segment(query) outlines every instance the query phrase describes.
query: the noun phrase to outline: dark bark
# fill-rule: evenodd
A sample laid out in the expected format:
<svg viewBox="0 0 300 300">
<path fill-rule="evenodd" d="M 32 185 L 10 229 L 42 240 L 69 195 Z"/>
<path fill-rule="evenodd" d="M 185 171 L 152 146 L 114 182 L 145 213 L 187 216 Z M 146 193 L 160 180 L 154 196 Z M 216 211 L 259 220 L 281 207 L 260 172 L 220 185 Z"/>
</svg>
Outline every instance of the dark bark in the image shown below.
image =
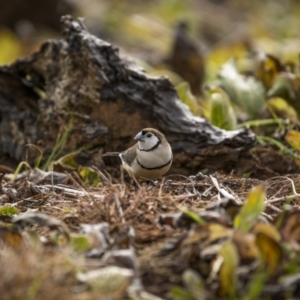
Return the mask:
<svg viewBox="0 0 300 300">
<path fill-rule="evenodd" d="M 240 161 L 245 162 L 245 157 L 250 157 L 248 150 L 255 143 L 255 136 L 246 130 L 224 131 L 214 127 L 204 119 L 194 116 L 180 101 L 173 86 L 166 77 L 154 78 L 147 75 L 132 61 L 120 58 L 116 47 L 90 34 L 79 21 L 75 21 L 67 15 L 63 19 L 65 40 L 47 40 L 37 52 L 25 59 L 20 59 L 10 66 L 0 68 L 0 81 L 1 123 L 0 131 L 1 145 L 0 152 L 7 157 L 13 158 L 17 162 L 24 158 L 26 143 L 37 144 L 44 152 L 45 157 L 52 151 L 59 132 L 63 132 L 72 118 L 74 123 L 62 154 L 84 148 L 81 158 L 85 164 L 95 164 L 101 166 L 100 151 L 121 151 L 133 144 L 133 136 L 144 127 L 154 127 L 165 133 L 172 146 L 174 153 L 174 162 L 171 172 L 192 174 L 204 168 L 229 171 L 233 169 L 241 170 Z"/>
</svg>

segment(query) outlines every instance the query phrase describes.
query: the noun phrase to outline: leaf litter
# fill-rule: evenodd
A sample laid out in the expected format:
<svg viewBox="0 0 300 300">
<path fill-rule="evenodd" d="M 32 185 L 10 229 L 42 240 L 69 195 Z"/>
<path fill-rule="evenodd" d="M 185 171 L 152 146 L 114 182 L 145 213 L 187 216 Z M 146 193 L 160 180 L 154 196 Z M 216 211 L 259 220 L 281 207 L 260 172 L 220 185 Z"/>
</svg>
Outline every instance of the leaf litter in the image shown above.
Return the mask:
<svg viewBox="0 0 300 300">
<path fill-rule="evenodd" d="M 18 299 L 24 295 L 29 299 L 201 299 L 224 298 L 228 299 L 279 296 L 283 299 L 299 297 L 300 209 L 299 175 L 292 175 L 271 178 L 265 181 L 248 178 L 238 178 L 232 175 L 194 176 L 187 177 L 171 175 L 159 181 L 143 183 L 138 187 L 132 183 L 112 183 L 108 178 L 96 187 L 86 185 L 73 174 L 68 175 L 68 181 L 61 182 L 62 175 L 53 173 L 52 184 L 49 184 L 49 173 L 36 170 L 25 176 L 21 173 L 15 181 L 2 180 L 0 200 L 2 206 L 0 212 L 0 271 L 2 275 L 0 290 L 3 299 Z M 45 174 L 45 184 L 40 174 Z"/>
</svg>

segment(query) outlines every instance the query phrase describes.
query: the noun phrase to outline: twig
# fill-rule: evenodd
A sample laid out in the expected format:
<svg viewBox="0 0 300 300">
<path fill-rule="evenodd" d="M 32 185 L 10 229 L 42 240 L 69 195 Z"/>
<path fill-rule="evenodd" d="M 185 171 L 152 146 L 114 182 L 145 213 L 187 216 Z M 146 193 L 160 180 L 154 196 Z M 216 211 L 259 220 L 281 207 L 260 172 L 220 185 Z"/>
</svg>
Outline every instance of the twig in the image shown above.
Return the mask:
<svg viewBox="0 0 300 300">
<path fill-rule="evenodd" d="M 273 221 L 273 218 L 269 215 L 264 212 L 261 214 L 261 215 L 265 217 L 270 221 Z"/>
<path fill-rule="evenodd" d="M 266 201 L 267 204 L 271 203 L 275 203 L 288 200 L 291 200 L 297 197 L 298 196 L 300 196 L 300 194 L 296 192 L 295 186 L 293 180 L 288 177 L 285 177 L 291 182 L 294 195 L 286 196 L 281 197 Z"/>
<path fill-rule="evenodd" d="M 172 197 L 176 200 L 183 200 L 187 198 L 193 198 L 199 196 L 196 194 L 185 194 L 183 195 L 174 196 Z"/>
<path fill-rule="evenodd" d="M 211 175 L 210 176 L 210 177 L 212 181 L 212 182 L 220 194 L 221 194 L 225 197 L 229 199 L 236 200 L 236 198 L 223 188 L 220 187 L 218 182 L 216 178 Z"/>
<path fill-rule="evenodd" d="M 59 194 L 63 193 L 67 196 L 71 197 L 72 198 L 77 198 L 78 196 L 83 197 L 91 197 L 91 196 L 95 199 L 102 200 L 103 198 L 103 196 L 89 192 L 72 189 L 68 187 L 68 188 L 62 186 L 56 185 L 44 185 L 42 186 L 38 185 L 33 186 L 40 191 L 42 193 L 49 194 L 53 191 Z"/>
<path fill-rule="evenodd" d="M 289 196 L 285 196 L 277 198 L 271 200 L 267 200 L 266 203 L 267 204 L 272 203 L 276 203 L 281 202 L 287 200 L 291 200 L 297 197 L 298 196 L 300 195 L 291 195 Z"/>
<path fill-rule="evenodd" d="M 300 194 L 298 194 L 295 188 L 295 186 L 293 180 L 288 177 L 285 177 L 291 182 L 292 186 L 292 190 L 293 188 L 294 195 L 300 196 Z"/>
<path fill-rule="evenodd" d="M 119 215 L 123 224 L 125 224 L 125 222 L 124 213 L 120 202 L 119 199 L 118 195 L 115 192 L 114 195 L 114 199 Z"/>
<path fill-rule="evenodd" d="M 282 212 L 281 211 L 280 209 L 270 203 L 267 203 L 267 207 L 278 213 Z"/>
<path fill-rule="evenodd" d="M 104 174 L 104 173 L 99 170 L 96 166 L 92 166 L 92 169 L 97 173 L 101 180 L 104 185 L 112 185 L 112 183 L 111 176 L 110 178 L 105 175 Z M 109 174 L 107 175 L 110 176 Z"/>
</svg>

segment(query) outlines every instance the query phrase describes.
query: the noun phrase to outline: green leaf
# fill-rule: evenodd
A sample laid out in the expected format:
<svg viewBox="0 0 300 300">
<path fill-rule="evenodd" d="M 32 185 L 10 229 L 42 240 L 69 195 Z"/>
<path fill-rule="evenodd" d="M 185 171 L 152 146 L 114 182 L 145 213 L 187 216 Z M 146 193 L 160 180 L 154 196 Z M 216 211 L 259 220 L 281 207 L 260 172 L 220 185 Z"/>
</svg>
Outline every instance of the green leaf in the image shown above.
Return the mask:
<svg viewBox="0 0 300 300">
<path fill-rule="evenodd" d="M 213 86 L 206 86 L 206 91 L 209 96 L 210 110 L 210 119 L 212 124 L 220 128 L 227 130 L 231 130 L 235 129 L 237 121 L 236 120 L 236 116 L 232 106 L 229 98 L 225 91 L 219 87 Z"/>
<path fill-rule="evenodd" d="M 234 60 L 230 60 L 229 62 L 225 63 L 219 73 L 218 86 L 222 88 L 228 95 L 231 101 L 235 104 L 242 110 L 246 113 L 253 119 L 257 118 L 261 112 L 262 108 L 266 103 L 264 99 L 264 86 L 253 77 L 246 77 L 238 73 Z"/>
<path fill-rule="evenodd" d="M 80 167 L 79 172 L 79 174 L 85 184 L 91 186 L 97 186 L 101 181 L 98 174 L 91 168 L 87 167 Z"/>
<path fill-rule="evenodd" d="M 299 154 L 298 154 L 289 148 L 287 147 L 279 141 L 274 139 L 270 137 L 264 136 L 256 136 L 257 142 L 263 145 L 264 145 L 267 143 L 269 143 L 277 147 L 284 153 L 290 155 L 295 158 L 298 159 L 300 159 L 300 158 Z"/>
<path fill-rule="evenodd" d="M 197 223 L 201 225 L 205 224 L 205 221 L 196 213 L 192 211 L 185 207 L 181 207 L 180 210 L 185 214 L 192 220 Z"/>
<path fill-rule="evenodd" d="M 20 213 L 18 209 L 14 207 L 7 206 L 3 206 L 1 207 L 0 208 L 0 215 L 13 215 L 18 214 Z"/>
<path fill-rule="evenodd" d="M 189 292 L 191 292 L 194 297 L 194 299 L 205 299 L 204 284 L 203 280 L 202 279 L 198 273 L 194 270 L 188 268 L 183 272 L 182 279 L 184 284 Z"/>
<path fill-rule="evenodd" d="M 90 247 L 91 246 L 89 241 L 87 237 L 83 235 L 79 235 L 75 236 L 72 236 L 71 239 L 71 245 L 75 252 L 82 253 L 88 250 Z"/>
<path fill-rule="evenodd" d="M 53 166 L 54 165 L 59 165 L 65 169 L 73 170 L 79 167 L 79 165 L 76 161 L 76 158 L 80 152 L 81 151 L 76 151 L 69 153 L 61 157 L 58 160 L 52 161 Z"/>
<path fill-rule="evenodd" d="M 245 300 L 260 299 L 259 297 L 267 280 L 268 277 L 266 272 L 259 269 L 259 270 L 254 273 L 250 278 L 249 282 L 247 286 L 247 289 L 243 298 L 241 299 Z"/>
<path fill-rule="evenodd" d="M 188 82 L 182 82 L 176 86 L 177 93 L 182 102 L 188 106 L 193 114 L 197 115 L 201 115 L 201 110 L 196 98 L 192 93 Z"/>
<path fill-rule="evenodd" d="M 266 196 L 264 186 L 260 185 L 251 190 L 247 197 L 246 201 L 242 207 L 239 213 L 234 220 L 234 227 L 242 231 L 247 232 L 255 222 L 263 211 L 265 206 L 264 201 Z"/>
<path fill-rule="evenodd" d="M 177 286 L 176 286 L 172 288 L 170 292 L 171 299 L 178 300 L 196 300 L 196 299 L 192 292 L 186 290 L 181 287 Z"/>
<path fill-rule="evenodd" d="M 43 170 L 51 169 L 53 162 L 59 155 L 64 148 L 67 141 L 70 133 L 73 126 L 73 117 L 74 116 L 70 115 L 70 119 L 66 129 L 64 131 L 61 135 L 58 135 L 57 139 L 52 151 L 47 160 L 43 168 Z"/>
</svg>

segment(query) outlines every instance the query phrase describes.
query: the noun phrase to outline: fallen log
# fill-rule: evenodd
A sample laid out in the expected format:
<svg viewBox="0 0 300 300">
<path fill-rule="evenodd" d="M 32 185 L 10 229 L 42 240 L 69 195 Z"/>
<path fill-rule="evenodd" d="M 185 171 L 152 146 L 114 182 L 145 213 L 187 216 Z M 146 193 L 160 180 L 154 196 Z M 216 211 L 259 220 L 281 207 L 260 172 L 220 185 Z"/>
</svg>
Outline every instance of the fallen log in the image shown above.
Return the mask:
<svg viewBox="0 0 300 300">
<path fill-rule="evenodd" d="M 194 116 L 179 99 L 173 86 L 167 77 L 150 77 L 131 60 L 120 57 L 118 48 L 113 45 L 98 38 L 89 33 L 81 20 L 74 20 L 69 16 L 63 16 L 62 21 L 65 39 L 45 41 L 39 50 L 27 58 L 18 59 L 14 64 L 0 68 L 0 108 L 2 116 L 0 130 L 0 147 L 1 163 L 10 166 L 24 159 L 27 144 L 37 145 L 42 151 L 45 159 L 50 155 L 57 141 L 57 136 L 68 130 L 70 131 L 59 155 L 82 149 L 79 159 L 82 164 L 102 167 L 101 151 L 122 151 L 133 144 L 133 136 L 144 127 L 155 127 L 164 133 L 172 146 L 174 157 L 171 173 L 192 174 L 203 169 L 231 171 L 235 170 L 240 174 L 244 172 L 261 170 L 260 161 L 254 159 L 248 150 L 255 144 L 255 135 L 246 130 L 224 131 L 213 126 L 203 118 Z M 27 151 L 27 159 L 31 164 L 37 156 L 36 151 Z M 270 170 L 269 175 L 276 174 Z"/>
</svg>

